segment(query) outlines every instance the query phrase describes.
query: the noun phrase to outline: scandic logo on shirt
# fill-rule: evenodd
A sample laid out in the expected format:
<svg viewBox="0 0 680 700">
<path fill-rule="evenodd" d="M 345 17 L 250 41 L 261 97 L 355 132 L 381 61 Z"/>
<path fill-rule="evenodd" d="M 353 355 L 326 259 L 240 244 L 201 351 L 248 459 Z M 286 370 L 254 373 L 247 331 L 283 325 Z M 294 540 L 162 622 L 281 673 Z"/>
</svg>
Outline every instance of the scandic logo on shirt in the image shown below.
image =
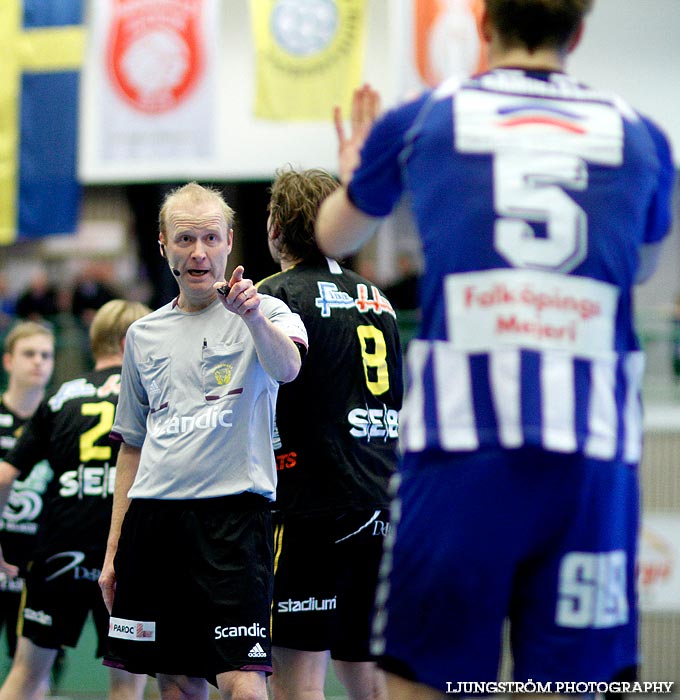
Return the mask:
<svg viewBox="0 0 680 700">
<path fill-rule="evenodd" d="M 249 626 L 244 625 L 236 626 L 216 626 L 214 632 L 216 640 L 227 637 L 238 637 L 245 636 L 266 638 L 267 635 L 266 628 L 258 623 L 254 623 Z"/>
<path fill-rule="evenodd" d="M 201 430 L 213 429 L 219 426 L 225 428 L 231 428 L 233 424 L 231 421 L 233 413 L 232 409 L 223 409 L 219 406 L 215 406 L 207 409 L 196 415 L 188 416 L 174 416 L 165 419 L 152 425 L 149 432 L 158 437 L 165 435 L 174 435 Z"/>
<path fill-rule="evenodd" d="M 155 622 L 151 621 L 136 621 L 114 617 L 110 617 L 109 636 L 111 637 L 133 641 L 155 641 Z"/>
</svg>

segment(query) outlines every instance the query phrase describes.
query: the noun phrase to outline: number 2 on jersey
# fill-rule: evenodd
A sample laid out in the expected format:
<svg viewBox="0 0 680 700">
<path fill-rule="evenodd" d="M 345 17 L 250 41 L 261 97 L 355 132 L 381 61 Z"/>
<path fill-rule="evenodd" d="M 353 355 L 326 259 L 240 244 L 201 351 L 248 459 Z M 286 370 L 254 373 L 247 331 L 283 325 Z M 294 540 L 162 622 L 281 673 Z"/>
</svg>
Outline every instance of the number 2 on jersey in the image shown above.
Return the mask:
<svg viewBox="0 0 680 700">
<path fill-rule="evenodd" d="M 356 328 L 360 343 L 365 378 L 367 387 L 373 395 L 378 396 L 388 391 L 389 387 L 389 374 L 387 360 L 387 350 L 383 331 L 371 325 L 363 325 Z"/>
<path fill-rule="evenodd" d="M 86 463 L 92 460 L 108 461 L 111 457 L 112 451 L 110 446 L 102 445 L 94 445 L 97 440 L 110 432 L 114 421 L 115 408 L 113 403 L 106 401 L 94 403 L 84 403 L 81 408 L 81 414 L 84 416 L 99 416 L 99 421 L 95 426 L 86 431 L 81 434 L 79 443 L 80 449 L 80 459 L 81 463 Z"/>
</svg>

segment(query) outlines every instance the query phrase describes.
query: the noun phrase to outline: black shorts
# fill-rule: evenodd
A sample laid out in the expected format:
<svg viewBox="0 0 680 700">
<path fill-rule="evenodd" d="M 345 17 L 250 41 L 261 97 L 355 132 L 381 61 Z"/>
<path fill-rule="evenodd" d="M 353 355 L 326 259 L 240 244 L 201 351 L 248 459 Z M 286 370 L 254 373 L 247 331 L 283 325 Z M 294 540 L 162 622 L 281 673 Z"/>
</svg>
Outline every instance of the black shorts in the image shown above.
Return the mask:
<svg viewBox="0 0 680 700">
<path fill-rule="evenodd" d="M 104 557 L 102 550 L 88 552 L 70 550 L 56 553 L 36 553 L 26 576 L 26 592 L 19 616 L 19 634 L 29 639 L 40 648 L 58 649 L 63 646 L 76 647 L 89 612 L 92 612 L 98 639 L 96 654 L 99 658 L 106 652 L 108 625 L 108 614 L 104 604 L 98 582 Z"/>
<path fill-rule="evenodd" d="M 275 528 L 276 563 L 272 623 L 273 645 L 307 651 L 330 650 L 332 658 L 347 661 L 370 661 L 369 643 L 375 591 L 384 538 L 389 526 L 389 511 L 377 509 L 334 516 L 284 521 Z"/>
<path fill-rule="evenodd" d="M 136 673 L 182 675 L 204 678 L 215 685 L 217 674 L 235 670 L 271 671 L 270 612 L 273 576 L 273 535 L 269 502 L 262 496 L 246 493 L 235 496 L 194 500 L 163 500 L 133 499 L 124 520 L 114 565 L 116 573 L 116 590 L 109 630 L 110 651 L 104 664 Z"/>
<path fill-rule="evenodd" d="M 1 572 L 0 573 L 0 630 L 5 629 L 7 641 L 7 648 L 9 656 L 13 658 L 15 653 L 17 638 L 16 630 L 22 592 L 24 585 L 24 579 L 20 576 L 12 578 Z"/>
</svg>

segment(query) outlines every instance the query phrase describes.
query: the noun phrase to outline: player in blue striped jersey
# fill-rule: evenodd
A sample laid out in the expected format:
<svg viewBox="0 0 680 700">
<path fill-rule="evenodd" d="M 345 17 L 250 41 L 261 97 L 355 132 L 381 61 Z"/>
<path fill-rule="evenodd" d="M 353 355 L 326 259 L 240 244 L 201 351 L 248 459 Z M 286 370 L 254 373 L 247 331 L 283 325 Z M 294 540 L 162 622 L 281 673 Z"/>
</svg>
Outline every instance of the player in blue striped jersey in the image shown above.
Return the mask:
<svg viewBox="0 0 680 700">
<path fill-rule="evenodd" d="M 638 519 L 637 465 L 641 454 L 641 386 L 643 360 L 632 321 L 632 287 L 652 273 L 661 242 L 670 228 L 670 196 L 674 172 L 668 141 L 659 128 L 616 96 L 590 89 L 563 73 L 565 58 L 580 39 L 590 0 L 486 0 L 481 26 L 489 45 L 489 72 L 458 84 L 445 84 L 375 121 L 379 97 L 367 86 L 356 92 L 351 135 L 345 136 L 339 114 L 340 174 L 345 187 L 326 199 L 316 223 L 320 248 L 336 258 L 358 249 L 403 196 L 409 199 L 427 264 L 421 285 L 422 321 L 418 336 L 408 349 L 409 387 L 401 420 L 404 455 L 397 505 L 401 510 L 390 575 L 379 592 L 375 649 L 389 673 L 391 698 L 440 698 L 448 682 L 491 681 L 497 677 L 502 620 L 510 617 L 515 678 L 522 680 L 606 680 L 637 661 L 634 567 Z"/>
</svg>

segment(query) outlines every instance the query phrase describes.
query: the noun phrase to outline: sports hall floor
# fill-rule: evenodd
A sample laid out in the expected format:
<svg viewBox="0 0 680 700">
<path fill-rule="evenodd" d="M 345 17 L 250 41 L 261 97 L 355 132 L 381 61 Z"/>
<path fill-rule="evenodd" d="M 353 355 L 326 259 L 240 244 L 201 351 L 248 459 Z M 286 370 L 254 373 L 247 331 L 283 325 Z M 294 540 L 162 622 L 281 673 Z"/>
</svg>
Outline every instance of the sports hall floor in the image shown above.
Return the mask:
<svg viewBox="0 0 680 700">
<path fill-rule="evenodd" d="M 96 645 L 96 638 L 91 619 L 86 626 L 76 649 L 67 650 L 66 658 L 58 687 L 50 698 L 54 700 L 107 700 L 107 690 L 108 672 L 94 656 Z M 339 684 L 330 667 L 326 687 L 326 700 L 346 700 L 343 687 Z M 9 669 L 4 633 L 0 642 L 0 683 L 4 680 Z M 155 681 L 151 678 L 147 685 L 145 700 L 155 700 L 159 697 Z M 215 692 L 209 698 L 217 700 L 218 696 Z"/>
</svg>

